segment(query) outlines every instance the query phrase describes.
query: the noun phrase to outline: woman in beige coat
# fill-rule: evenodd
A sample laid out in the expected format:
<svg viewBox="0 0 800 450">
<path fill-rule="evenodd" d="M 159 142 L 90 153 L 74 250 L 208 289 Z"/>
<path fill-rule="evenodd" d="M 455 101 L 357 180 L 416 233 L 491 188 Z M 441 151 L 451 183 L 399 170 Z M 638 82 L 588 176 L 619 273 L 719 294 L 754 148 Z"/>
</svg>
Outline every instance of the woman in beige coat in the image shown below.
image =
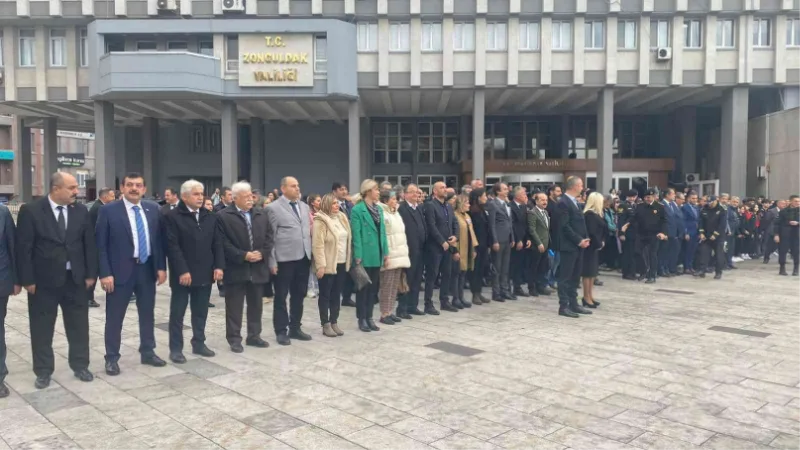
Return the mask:
<svg viewBox="0 0 800 450">
<path fill-rule="evenodd" d="M 380 205 L 384 212 L 383 216 L 388 246 L 388 255 L 386 264 L 381 268 L 379 297 L 381 317 L 380 322 L 387 325 L 393 325 L 402 321 L 393 312 L 401 277 L 403 270 L 410 267 L 409 251 L 406 238 L 404 222 L 398 211 L 398 202 L 396 194 L 391 191 L 385 190 L 380 193 Z"/>
<path fill-rule="evenodd" d="M 313 269 L 318 279 L 319 285 L 318 307 L 324 335 L 328 337 L 336 337 L 344 334 L 337 324 L 340 306 L 340 294 L 350 268 L 352 235 L 349 221 L 344 213 L 340 213 L 339 202 L 333 194 L 329 193 L 322 198 L 319 212 L 314 217 L 312 232 L 312 243 Z"/>
</svg>

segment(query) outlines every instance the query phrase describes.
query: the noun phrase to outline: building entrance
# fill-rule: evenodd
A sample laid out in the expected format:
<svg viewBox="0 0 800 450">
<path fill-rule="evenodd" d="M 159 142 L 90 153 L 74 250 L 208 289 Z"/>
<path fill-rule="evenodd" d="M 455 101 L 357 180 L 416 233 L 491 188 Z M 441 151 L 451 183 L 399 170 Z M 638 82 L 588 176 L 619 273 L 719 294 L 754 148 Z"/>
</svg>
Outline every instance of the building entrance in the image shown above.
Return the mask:
<svg viewBox="0 0 800 450">
<path fill-rule="evenodd" d="M 555 183 L 559 183 L 563 182 L 563 174 L 559 173 L 547 173 L 518 174 L 489 173 L 486 178 L 487 189 L 499 181 L 507 184 L 512 188 L 516 186 L 523 186 L 529 194 L 539 191 L 546 192 L 548 187 Z"/>
</svg>

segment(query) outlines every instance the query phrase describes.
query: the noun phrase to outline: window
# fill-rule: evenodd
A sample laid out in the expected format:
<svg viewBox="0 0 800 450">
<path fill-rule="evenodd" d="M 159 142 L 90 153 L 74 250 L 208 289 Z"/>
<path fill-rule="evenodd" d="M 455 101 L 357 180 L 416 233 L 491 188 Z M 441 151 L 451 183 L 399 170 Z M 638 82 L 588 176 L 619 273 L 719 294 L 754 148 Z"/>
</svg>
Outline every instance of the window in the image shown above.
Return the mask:
<svg viewBox="0 0 800 450">
<path fill-rule="evenodd" d="M 226 72 L 238 72 L 238 35 L 226 35 Z"/>
<path fill-rule="evenodd" d="M 604 49 L 604 21 L 587 21 L 585 24 L 585 49 Z"/>
<path fill-rule="evenodd" d="M 550 126 L 549 122 L 525 121 L 527 122 L 511 122 L 508 134 L 508 158 L 513 160 L 526 159 L 545 159 L 547 152 L 551 145 L 550 140 Z"/>
<path fill-rule="evenodd" d="M 716 43 L 718 48 L 735 48 L 734 29 L 734 19 L 719 19 L 717 23 L 716 34 Z"/>
<path fill-rule="evenodd" d="M 81 67 L 88 67 L 88 44 L 87 29 L 81 29 L 79 33 L 79 62 Z"/>
<path fill-rule="evenodd" d="M 702 47 L 702 25 L 701 20 L 697 19 L 684 20 L 684 47 L 689 49 Z"/>
<path fill-rule="evenodd" d="M 452 187 L 457 190 L 459 190 L 458 183 L 458 177 L 454 175 L 417 175 L 417 184 L 420 189 L 431 195 L 433 191 L 432 190 L 434 184 L 438 182 L 444 182 L 447 187 Z"/>
<path fill-rule="evenodd" d="M 184 52 L 188 51 L 188 42 L 184 41 L 169 41 L 167 44 L 167 51 L 176 52 Z"/>
<path fill-rule="evenodd" d="M 209 56 L 213 56 L 214 54 L 213 41 L 209 40 L 205 41 L 199 41 L 198 45 L 199 53 L 203 55 Z"/>
<path fill-rule="evenodd" d="M 85 172 L 77 172 L 75 175 L 78 185 L 79 188 L 84 188 L 86 187 L 86 183 L 87 173 Z"/>
<path fill-rule="evenodd" d="M 388 123 L 373 123 L 373 163 L 388 163 L 392 164 L 401 163 L 412 163 L 412 155 L 413 124 L 409 122 L 392 122 Z"/>
<path fill-rule="evenodd" d="M 1 68 L 4 64 L 4 61 L 3 44 L 2 36 L 0 36 L 0 66 Z"/>
<path fill-rule="evenodd" d="M 453 31 L 453 47 L 454 51 L 474 51 L 475 41 L 475 30 L 474 23 L 455 23 Z"/>
<path fill-rule="evenodd" d="M 487 23 L 486 28 L 486 50 L 491 51 L 495 51 L 506 50 L 507 42 L 507 23 Z"/>
<path fill-rule="evenodd" d="M 570 132 L 570 138 L 568 142 L 569 158 L 574 159 L 597 159 L 597 123 L 595 119 L 576 118 L 571 121 Z"/>
<path fill-rule="evenodd" d="M 571 49 L 571 39 L 572 35 L 571 26 L 571 22 L 561 21 L 552 21 L 552 50 L 567 50 Z"/>
<path fill-rule="evenodd" d="M 540 50 L 540 24 L 537 22 L 523 22 L 525 23 L 520 23 L 519 32 L 520 37 L 519 46 L 520 50 Z"/>
<path fill-rule="evenodd" d="M 106 36 L 105 41 L 106 53 L 117 52 L 125 52 L 125 45 L 124 38 L 111 36 Z"/>
<path fill-rule="evenodd" d="M 506 159 L 506 147 L 505 122 L 501 121 L 494 122 L 490 121 L 486 121 L 484 129 L 484 157 L 491 159 Z"/>
<path fill-rule="evenodd" d="M 357 25 L 357 47 L 358 51 L 367 52 L 373 52 L 378 50 L 377 40 L 378 32 L 378 27 L 377 23 L 371 23 L 359 22 Z"/>
<path fill-rule="evenodd" d="M 51 67 L 61 67 L 66 66 L 66 29 L 50 29 L 49 52 L 49 63 Z"/>
<path fill-rule="evenodd" d="M 671 47 L 670 36 L 670 22 L 667 20 L 651 20 L 650 25 L 650 45 L 652 49 L 667 47 Z"/>
<path fill-rule="evenodd" d="M 35 30 L 31 29 L 19 29 L 19 67 L 34 67 L 36 63 L 35 58 Z"/>
<path fill-rule="evenodd" d="M 204 151 L 204 142 L 203 127 L 199 125 L 192 126 L 191 135 L 191 146 L 190 151 L 193 153 L 200 153 Z"/>
<path fill-rule="evenodd" d="M 327 41 L 326 36 L 318 36 L 315 38 L 314 57 L 314 72 L 323 74 L 327 73 Z"/>
<path fill-rule="evenodd" d="M 627 158 L 637 158 L 648 157 L 651 153 L 654 147 L 658 146 L 658 143 L 652 141 L 651 136 L 658 136 L 658 132 L 657 125 L 646 120 L 639 120 L 621 119 L 615 121 L 614 128 L 613 151 L 614 157 Z"/>
<path fill-rule="evenodd" d="M 390 24 L 390 50 L 397 52 L 409 52 L 409 23 L 399 23 L 395 22 Z"/>
<path fill-rule="evenodd" d="M 800 46 L 800 19 L 794 18 L 796 19 L 786 19 L 786 31 L 787 29 L 786 44 L 788 46 Z"/>
<path fill-rule="evenodd" d="M 422 23 L 421 50 L 426 51 L 441 51 L 442 47 L 442 23 Z"/>
<path fill-rule="evenodd" d="M 208 151 L 211 153 L 220 153 L 221 145 L 221 125 L 209 125 L 208 128 Z"/>
<path fill-rule="evenodd" d="M 155 51 L 157 50 L 157 46 L 156 42 L 152 41 L 137 41 L 137 51 Z"/>
<path fill-rule="evenodd" d="M 418 162 L 425 163 L 451 163 L 457 160 L 459 132 L 457 123 L 435 122 L 418 122 Z"/>
<path fill-rule="evenodd" d="M 628 50 L 637 49 L 637 22 L 633 20 L 620 20 L 618 23 L 618 41 L 617 45 L 619 49 Z"/>
<path fill-rule="evenodd" d="M 393 187 L 398 185 L 405 186 L 410 183 L 412 179 L 412 175 L 375 175 L 371 178 L 380 184 L 386 182 L 390 183 Z"/>
<path fill-rule="evenodd" d="M 766 18 L 755 18 L 753 26 L 753 47 L 771 47 L 771 20 Z"/>
</svg>

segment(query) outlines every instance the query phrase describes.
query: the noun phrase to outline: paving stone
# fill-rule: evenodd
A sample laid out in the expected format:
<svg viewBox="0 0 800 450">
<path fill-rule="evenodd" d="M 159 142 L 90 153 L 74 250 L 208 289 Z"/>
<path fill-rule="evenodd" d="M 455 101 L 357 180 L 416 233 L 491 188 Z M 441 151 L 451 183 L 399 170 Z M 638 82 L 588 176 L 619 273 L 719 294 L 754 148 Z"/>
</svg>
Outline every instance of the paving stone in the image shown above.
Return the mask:
<svg viewBox="0 0 800 450">
<path fill-rule="evenodd" d="M 479 440 L 469 435 L 461 433 L 456 433 L 433 443 L 431 446 L 440 450 L 499 450 L 499 447 L 489 442 Z"/>
<path fill-rule="evenodd" d="M 646 432 L 629 443 L 632 446 L 644 449 L 653 450 L 692 450 L 701 449 L 701 447 L 688 442 L 676 439 L 651 432 Z"/>
<path fill-rule="evenodd" d="M 365 448 L 377 450 L 390 449 L 406 449 L 410 450 L 419 449 L 430 449 L 427 445 L 403 435 L 378 425 L 361 430 L 347 436 L 347 439 Z"/>
<path fill-rule="evenodd" d="M 57 387 L 52 389 L 39 390 L 28 394 L 23 394 L 23 398 L 42 414 L 46 414 L 64 409 L 72 408 L 84 405 L 84 401 L 71 392 L 61 387 Z"/>
<path fill-rule="evenodd" d="M 575 450 L 610 450 L 629 449 L 636 448 L 631 446 L 590 433 L 569 427 L 566 427 L 546 437 L 546 439 L 558 443 Z"/>
<path fill-rule="evenodd" d="M 723 435 L 715 435 L 702 445 L 702 448 L 717 450 L 767 450 L 773 448 L 769 446 L 727 436 Z"/>
<path fill-rule="evenodd" d="M 545 450 L 562 450 L 566 448 L 562 445 L 518 430 L 513 430 L 493 438 L 489 442 L 500 447 L 511 450 L 526 450 L 530 449 Z"/>
<path fill-rule="evenodd" d="M 363 450 L 363 448 L 351 442 L 312 425 L 307 425 L 279 433 L 276 437 L 279 441 L 287 444 L 287 449 L 292 448 L 299 450 Z"/>
<path fill-rule="evenodd" d="M 327 407 L 299 417 L 299 419 L 336 435 L 345 436 L 374 425 L 373 423 L 358 417 L 334 408 Z"/>
<path fill-rule="evenodd" d="M 731 420 L 708 415 L 701 411 L 669 407 L 658 413 L 659 416 L 670 420 L 709 430 L 750 441 L 763 444 L 768 444 L 779 434 L 773 431 L 760 428 L 755 426 L 747 425 Z"/>
<path fill-rule="evenodd" d="M 771 447 L 790 450 L 795 450 L 800 448 L 800 436 L 794 435 L 785 434 L 781 434 L 770 443 Z"/>
<path fill-rule="evenodd" d="M 756 426 L 761 428 L 773 430 L 789 434 L 800 435 L 800 423 L 794 420 L 777 417 L 759 413 L 742 410 L 734 408 L 729 408 L 718 415 L 721 417 L 733 420 L 738 422 Z"/>
<path fill-rule="evenodd" d="M 202 358 L 193 359 L 187 360 L 187 362 L 179 366 L 182 370 L 199 378 L 206 379 L 222 375 L 229 374 L 233 372 L 229 369 Z"/>
<path fill-rule="evenodd" d="M 602 400 L 603 403 L 607 403 L 619 407 L 623 410 L 630 409 L 649 414 L 654 414 L 664 408 L 666 406 L 656 402 L 652 402 L 623 394 L 614 394 Z"/>
<path fill-rule="evenodd" d="M 796 406 L 790 406 L 791 404 L 784 406 L 768 403 L 758 410 L 757 413 L 789 419 L 796 421 L 800 421 L 800 407 Z"/>
<path fill-rule="evenodd" d="M 394 431 L 405 435 L 420 442 L 429 443 L 439 440 L 454 433 L 450 428 L 444 427 L 432 422 L 416 417 L 411 417 L 392 424 L 386 427 Z"/>
<path fill-rule="evenodd" d="M 713 432 L 648 415 L 634 411 L 626 411 L 612 418 L 611 420 L 623 423 L 655 433 L 687 442 L 697 445 L 701 444 L 715 434 Z"/>
<path fill-rule="evenodd" d="M 14 447 L 15 450 L 65 450 L 78 449 L 82 448 L 64 434 L 58 434 L 23 443 Z"/>
<path fill-rule="evenodd" d="M 244 422 L 270 435 L 276 435 L 289 430 L 303 426 L 305 423 L 293 417 L 279 411 L 272 410 L 245 418 Z"/>
</svg>

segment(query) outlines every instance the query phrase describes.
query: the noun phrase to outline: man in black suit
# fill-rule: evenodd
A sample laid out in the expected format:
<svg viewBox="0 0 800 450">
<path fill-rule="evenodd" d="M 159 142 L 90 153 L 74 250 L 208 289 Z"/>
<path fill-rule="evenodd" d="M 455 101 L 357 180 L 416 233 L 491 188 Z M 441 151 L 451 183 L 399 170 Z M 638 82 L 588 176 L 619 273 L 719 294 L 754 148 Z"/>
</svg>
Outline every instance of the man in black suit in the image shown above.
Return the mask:
<svg viewBox="0 0 800 450">
<path fill-rule="evenodd" d="M 0 398 L 8 397 L 10 392 L 4 381 L 8 371 L 6 364 L 7 349 L 5 339 L 5 321 L 9 296 L 19 294 L 22 287 L 18 284 L 15 245 L 15 225 L 11 213 L 5 205 L 0 205 Z"/>
<path fill-rule="evenodd" d="M 16 248 L 20 284 L 28 291 L 28 301 L 34 371 L 36 378 L 35 387 L 40 390 L 49 386 L 54 368 L 52 342 L 59 304 L 61 308 L 69 347 L 69 364 L 76 377 L 85 382 L 93 381 L 93 376 L 89 369 L 89 326 L 86 290 L 95 283 L 98 269 L 94 232 L 88 211 L 84 205 L 75 203 L 78 191 L 78 183 L 74 176 L 64 172 L 56 172 L 50 178 L 50 194 L 30 204 L 23 205 L 19 212 Z"/>
<path fill-rule="evenodd" d="M 554 209 L 555 240 L 554 244 L 558 246 L 557 250 L 561 252 L 560 266 L 557 276 L 559 304 L 559 315 L 573 318 L 577 318 L 579 314 L 592 314 L 577 304 L 577 289 L 580 282 L 583 250 L 588 247 L 590 242 L 587 231 L 583 212 L 579 209 L 577 200 L 583 189 L 583 181 L 578 177 L 569 177 L 565 183 L 564 192 Z"/>
<path fill-rule="evenodd" d="M 513 234 L 515 238 L 514 246 L 511 252 L 511 276 L 514 286 L 514 290 L 513 295 L 525 297 L 529 295 L 521 287 L 527 283 L 531 297 L 535 294 L 536 289 L 533 282 L 531 282 L 531 239 L 528 229 L 528 219 L 527 221 L 528 207 L 527 202 L 528 200 L 526 191 L 524 187 L 518 186 L 513 189 L 513 200 L 509 204 L 512 214 L 512 222 Z"/>
<path fill-rule="evenodd" d="M 230 188 L 224 185 L 221 189 L 220 200 L 218 204 L 214 206 L 213 210 L 215 213 L 220 211 L 230 206 L 233 202 L 233 198 L 232 193 Z M 220 296 L 224 295 L 221 291 Z"/>
<path fill-rule="evenodd" d="M 496 183 L 492 188 L 496 198 L 488 201 L 486 207 L 488 214 L 488 224 L 495 272 L 492 283 L 492 300 L 500 302 L 518 299 L 511 291 L 509 282 L 511 245 L 515 242 L 512 221 L 511 207 L 508 203 L 508 197 L 509 189 L 506 183 Z"/>
<path fill-rule="evenodd" d="M 424 315 L 425 313 L 418 308 L 419 299 L 424 263 L 423 257 L 427 235 L 427 228 L 421 205 L 418 204 L 419 194 L 417 184 L 408 184 L 405 189 L 405 201 L 399 206 L 399 213 L 404 222 L 406 237 L 411 265 L 406 271 L 406 278 L 409 289 L 408 293 L 402 294 L 397 306 L 397 316 L 403 319 L 412 319 L 412 315 Z"/>
<path fill-rule="evenodd" d="M 160 207 L 160 211 L 163 215 L 174 209 L 178 206 L 180 199 L 176 190 L 171 187 L 166 187 L 164 194 L 164 204 Z"/>
<path fill-rule="evenodd" d="M 97 200 L 93 204 L 89 211 L 91 226 L 93 230 L 95 229 L 97 222 L 100 209 L 102 206 L 115 200 L 115 194 L 113 190 L 109 188 L 103 188 L 99 191 Z M 97 307 L 101 306 L 95 300 L 95 283 L 88 288 L 88 296 L 89 298 L 88 303 L 89 307 Z"/>
<path fill-rule="evenodd" d="M 441 287 L 439 292 L 440 304 L 441 309 L 457 313 L 458 309 L 451 305 L 448 299 L 448 286 L 450 285 L 451 265 L 450 247 L 456 245 L 456 237 L 458 233 L 457 224 L 452 207 L 446 201 L 447 189 L 444 182 L 436 182 L 433 187 L 433 199 L 425 205 L 424 215 L 426 220 L 427 236 L 425 258 L 425 313 L 435 315 L 440 314 L 433 305 L 432 299 L 435 281 L 441 273 Z"/>
<path fill-rule="evenodd" d="M 353 206 L 352 202 L 348 199 L 349 195 L 348 186 L 342 182 L 334 182 L 332 185 L 332 192 L 336 197 L 340 207 L 340 212 L 344 213 L 349 220 Z M 345 280 L 341 294 L 341 306 L 355 307 L 356 303 L 353 301 L 352 296 L 354 289 L 353 278 L 348 276 Z"/>
</svg>

